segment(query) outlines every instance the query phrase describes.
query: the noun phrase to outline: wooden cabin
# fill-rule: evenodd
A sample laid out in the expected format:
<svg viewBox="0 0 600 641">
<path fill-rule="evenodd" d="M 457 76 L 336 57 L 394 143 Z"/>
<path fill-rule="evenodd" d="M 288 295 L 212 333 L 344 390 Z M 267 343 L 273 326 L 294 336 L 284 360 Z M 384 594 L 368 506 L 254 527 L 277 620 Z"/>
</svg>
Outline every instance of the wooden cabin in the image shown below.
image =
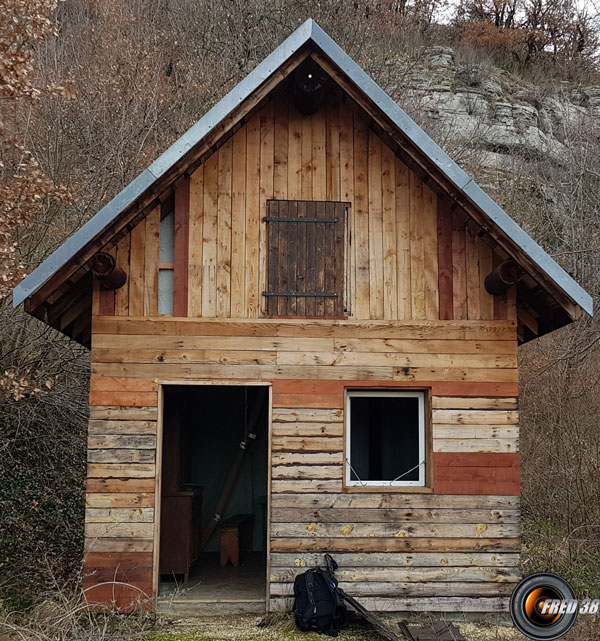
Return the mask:
<svg viewBox="0 0 600 641">
<path fill-rule="evenodd" d="M 338 562 L 341 585 L 370 608 L 390 611 L 503 612 L 520 571 L 518 346 L 592 312 L 591 298 L 370 79 L 312 20 L 307 21 L 171 147 L 15 289 L 14 303 L 92 350 L 83 589 L 88 602 L 127 610 L 140 604 L 182 603 L 187 615 L 217 609 L 265 611 L 289 609 L 294 575 L 331 553 Z"/>
</svg>

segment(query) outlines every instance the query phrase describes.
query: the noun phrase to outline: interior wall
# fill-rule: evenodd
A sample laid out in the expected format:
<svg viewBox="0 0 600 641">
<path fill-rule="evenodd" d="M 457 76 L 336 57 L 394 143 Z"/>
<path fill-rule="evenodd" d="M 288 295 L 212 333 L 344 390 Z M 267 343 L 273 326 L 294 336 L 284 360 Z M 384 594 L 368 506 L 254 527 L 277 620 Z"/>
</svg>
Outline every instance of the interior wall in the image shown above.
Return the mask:
<svg viewBox="0 0 600 641">
<path fill-rule="evenodd" d="M 189 430 L 188 448 L 183 454 L 187 461 L 185 482 L 203 487 L 202 518 L 204 528 L 213 516 L 220 497 L 244 436 L 244 421 L 245 407 L 249 416 L 256 397 L 264 388 L 236 386 L 190 386 L 184 390 L 182 401 L 185 407 L 184 422 Z M 265 400 L 256 428 L 257 438 L 249 443 L 232 492 L 225 510 L 221 516 L 223 520 L 238 514 L 253 513 L 253 552 L 266 552 L 266 520 L 268 464 L 268 429 L 267 412 L 268 404 Z M 219 551 L 218 530 L 204 551 Z"/>
</svg>

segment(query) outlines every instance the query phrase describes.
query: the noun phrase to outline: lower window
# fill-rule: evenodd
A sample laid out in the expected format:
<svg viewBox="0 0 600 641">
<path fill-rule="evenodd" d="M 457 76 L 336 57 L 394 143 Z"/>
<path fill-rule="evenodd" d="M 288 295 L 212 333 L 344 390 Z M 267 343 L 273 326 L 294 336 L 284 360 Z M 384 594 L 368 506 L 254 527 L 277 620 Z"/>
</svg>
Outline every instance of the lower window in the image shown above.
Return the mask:
<svg viewBox="0 0 600 641">
<path fill-rule="evenodd" d="M 417 391 L 348 391 L 346 398 L 346 451 L 345 474 L 346 486 L 353 487 L 369 486 L 398 487 L 425 486 L 425 393 Z"/>
</svg>

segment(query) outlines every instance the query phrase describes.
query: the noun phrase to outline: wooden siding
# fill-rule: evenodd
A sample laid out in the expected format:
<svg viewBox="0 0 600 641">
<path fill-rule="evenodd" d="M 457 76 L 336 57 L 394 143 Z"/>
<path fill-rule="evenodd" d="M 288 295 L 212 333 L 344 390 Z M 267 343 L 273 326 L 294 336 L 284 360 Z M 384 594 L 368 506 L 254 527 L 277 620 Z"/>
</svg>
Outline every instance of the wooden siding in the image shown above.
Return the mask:
<svg viewBox="0 0 600 641">
<path fill-rule="evenodd" d="M 438 199 L 434 192 L 402 162 L 373 130 L 365 113 L 349 99 L 332 95 L 324 108 L 312 116 L 302 116 L 289 104 L 282 90 L 257 109 L 188 179 L 183 178 L 175 185 L 175 270 L 174 315 L 184 317 L 257 318 L 268 314 L 263 292 L 267 287 L 266 201 L 270 199 L 327 201 L 342 200 L 350 204 L 346 250 L 349 295 L 347 317 L 355 319 L 516 320 L 514 287 L 505 297 L 493 297 L 483 289 L 483 278 L 501 258 L 497 250 L 492 250 L 460 209 L 452 210 L 448 201 Z M 105 298 L 115 297 L 114 314 L 122 316 L 155 315 L 158 295 L 157 210 L 117 242 L 117 263 L 127 271 L 130 281 L 115 293 L 102 293 Z M 314 300 L 298 301 L 292 315 L 319 316 L 321 311 Z M 303 243 L 308 230 L 298 229 L 298 242 Z M 103 314 L 111 313 L 111 302 L 103 301 Z"/>
<path fill-rule="evenodd" d="M 105 598 L 106 587 L 94 587 L 108 576 L 106 568 L 119 566 L 120 577 L 150 594 L 152 570 L 158 381 L 228 379 L 273 382 L 272 442 L 270 608 L 289 608 L 292 581 L 299 568 L 316 564 L 324 551 L 334 552 L 339 561 L 341 585 L 379 609 L 488 611 L 505 610 L 510 592 L 519 577 L 519 477 L 516 346 L 515 324 L 507 321 L 323 321 L 267 320 L 253 321 L 146 318 L 95 317 L 93 332 L 91 397 L 86 524 L 86 587 Z M 343 488 L 344 389 L 350 387 L 431 389 L 433 485 L 429 494 L 387 491 L 349 492 Z M 126 609 L 132 596 L 128 591 L 117 603 Z"/>
<path fill-rule="evenodd" d="M 157 385 L 140 384 L 136 381 L 115 381 L 100 379 L 92 382 L 88 445 L 88 466 L 86 487 L 85 540 L 83 587 L 86 600 L 91 604 L 110 608 L 115 606 L 124 611 L 149 606 L 152 589 L 155 472 L 157 413 Z M 139 394 L 145 394 L 144 404 Z"/>
</svg>

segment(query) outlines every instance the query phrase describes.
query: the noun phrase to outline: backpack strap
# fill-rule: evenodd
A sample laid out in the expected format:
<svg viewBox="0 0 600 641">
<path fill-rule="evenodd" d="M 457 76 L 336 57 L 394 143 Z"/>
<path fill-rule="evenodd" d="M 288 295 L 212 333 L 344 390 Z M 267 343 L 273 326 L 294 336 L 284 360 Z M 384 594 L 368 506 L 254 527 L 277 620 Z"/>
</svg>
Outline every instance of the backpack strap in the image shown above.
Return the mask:
<svg viewBox="0 0 600 641">
<path fill-rule="evenodd" d="M 339 567 L 337 563 L 330 554 L 325 554 L 324 557 L 326 564 L 327 571 L 329 571 L 332 575 Z"/>
<path fill-rule="evenodd" d="M 307 594 L 308 601 L 304 615 L 305 621 L 310 621 L 312 617 L 316 612 L 316 605 L 314 597 L 314 572 L 308 571 L 304 573 L 305 579 Z"/>
</svg>

